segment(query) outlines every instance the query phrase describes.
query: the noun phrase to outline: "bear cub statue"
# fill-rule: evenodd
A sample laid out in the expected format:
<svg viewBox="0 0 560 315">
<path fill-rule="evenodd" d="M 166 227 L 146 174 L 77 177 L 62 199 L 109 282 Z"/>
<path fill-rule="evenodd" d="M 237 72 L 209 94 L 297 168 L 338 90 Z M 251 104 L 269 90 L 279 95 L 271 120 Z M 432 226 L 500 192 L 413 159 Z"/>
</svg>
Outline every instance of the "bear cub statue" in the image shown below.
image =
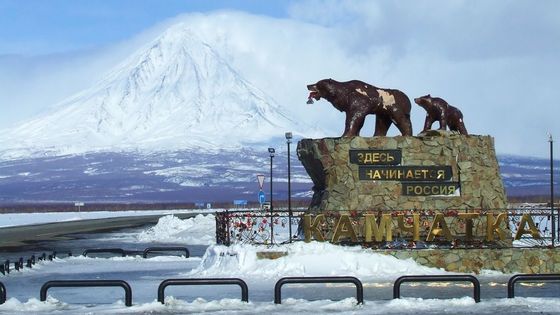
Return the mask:
<svg viewBox="0 0 560 315">
<path fill-rule="evenodd" d="M 435 121 L 439 121 L 440 125 L 439 130 L 446 130 L 447 126 L 451 131 L 457 131 L 463 135 L 468 135 L 468 134 L 463 121 L 463 116 L 460 110 L 457 108 L 448 104 L 445 100 L 437 97 L 432 97 L 428 94 L 414 99 L 414 102 L 426 110 L 427 113 L 424 126 L 423 132 L 429 130 Z"/>
</svg>

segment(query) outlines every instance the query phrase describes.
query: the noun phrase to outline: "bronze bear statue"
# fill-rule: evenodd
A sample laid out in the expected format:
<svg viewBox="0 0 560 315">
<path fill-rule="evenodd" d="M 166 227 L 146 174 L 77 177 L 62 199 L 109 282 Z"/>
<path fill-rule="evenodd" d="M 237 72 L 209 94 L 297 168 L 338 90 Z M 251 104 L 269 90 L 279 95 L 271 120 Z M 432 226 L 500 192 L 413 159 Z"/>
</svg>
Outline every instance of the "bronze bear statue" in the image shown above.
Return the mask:
<svg viewBox="0 0 560 315">
<path fill-rule="evenodd" d="M 415 103 L 424 108 L 427 112 L 423 132 L 429 130 L 435 121 L 439 121 L 440 125 L 440 130 L 446 130 L 447 126 L 451 131 L 458 131 L 460 134 L 469 135 L 465 127 L 461 111 L 457 108 L 448 104 L 445 100 L 437 97 L 431 97 L 429 94 L 424 96 L 414 99 Z"/>
<path fill-rule="evenodd" d="M 393 89 L 382 89 L 361 81 L 355 80 L 344 82 L 339 82 L 332 79 L 323 79 L 314 84 L 307 85 L 307 88 L 310 92 L 308 99 L 308 104 L 313 103 L 313 99 L 318 100 L 324 98 L 332 104 L 338 110 L 346 113 L 345 128 L 342 137 L 346 137 L 359 136 L 360 131 L 363 126 L 366 116 L 370 114 L 376 114 L 376 120 L 374 136 L 386 136 L 389 128 L 394 123 L 403 136 L 412 136 L 412 124 L 410 118 L 411 104 L 409 99 L 403 92 Z"/>
</svg>

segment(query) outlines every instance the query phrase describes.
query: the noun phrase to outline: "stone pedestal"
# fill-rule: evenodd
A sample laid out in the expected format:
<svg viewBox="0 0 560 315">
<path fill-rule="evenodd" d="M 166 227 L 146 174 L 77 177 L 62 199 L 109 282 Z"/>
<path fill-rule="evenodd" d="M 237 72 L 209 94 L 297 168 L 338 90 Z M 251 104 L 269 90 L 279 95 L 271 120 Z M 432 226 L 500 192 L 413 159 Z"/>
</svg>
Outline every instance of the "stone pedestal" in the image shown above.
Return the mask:
<svg viewBox="0 0 560 315">
<path fill-rule="evenodd" d="M 505 209 L 507 205 L 505 193 L 495 153 L 493 138 L 489 136 L 461 135 L 453 132 L 441 131 L 430 131 L 417 137 L 365 137 L 306 139 L 299 141 L 297 149 L 298 156 L 314 183 L 314 195 L 309 208 L 310 212 L 333 211 L 363 211 L 428 209 L 433 210 L 482 210 Z"/>
</svg>

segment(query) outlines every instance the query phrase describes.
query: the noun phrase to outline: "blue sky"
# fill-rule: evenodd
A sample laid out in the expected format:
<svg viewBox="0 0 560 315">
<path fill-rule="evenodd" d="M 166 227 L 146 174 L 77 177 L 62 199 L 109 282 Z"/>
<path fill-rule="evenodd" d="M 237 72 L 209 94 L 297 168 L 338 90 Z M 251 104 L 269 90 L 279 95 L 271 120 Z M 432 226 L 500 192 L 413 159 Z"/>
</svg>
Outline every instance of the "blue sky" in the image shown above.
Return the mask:
<svg viewBox="0 0 560 315">
<path fill-rule="evenodd" d="M 549 133 L 560 140 L 560 94 L 558 74 L 560 70 L 560 0 L 472 0 L 370 1 L 348 0 L 250 1 L 106 0 L 51 0 L 0 0 L 0 128 L 14 126 L 46 111 L 70 96 L 92 86 L 117 64 L 149 42 L 172 24 L 182 23 L 215 49 L 247 80 L 262 90 L 300 119 L 328 130 L 328 137 L 342 134 L 344 116 L 323 100 L 311 108 L 305 105 L 307 94 L 305 85 L 329 77 L 342 81 L 358 79 L 380 87 L 401 89 L 412 99 L 428 93 L 445 99 L 463 112 L 470 133 L 494 136 L 498 153 L 547 156 Z M 415 135 L 422 128 L 425 112 L 414 104 L 412 114 Z M 371 118 L 364 130 L 372 131 L 374 122 Z"/>
<path fill-rule="evenodd" d="M 286 15 L 286 8 L 290 1 L 272 0 L 162 0 L 0 0 L 0 54 L 19 54 L 32 55 L 63 52 L 71 50 L 90 49 L 120 41 L 125 40 L 163 20 L 188 12 L 204 12 L 229 9 L 245 11 L 250 13 L 281 17 Z"/>
</svg>

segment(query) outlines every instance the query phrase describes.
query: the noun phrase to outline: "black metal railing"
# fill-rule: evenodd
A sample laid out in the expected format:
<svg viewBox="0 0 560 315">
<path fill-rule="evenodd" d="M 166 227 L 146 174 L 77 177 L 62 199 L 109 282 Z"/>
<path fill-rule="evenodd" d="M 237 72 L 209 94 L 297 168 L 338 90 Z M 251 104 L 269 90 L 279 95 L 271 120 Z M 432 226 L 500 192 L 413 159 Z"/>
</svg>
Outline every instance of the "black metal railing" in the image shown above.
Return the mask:
<svg viewBox="0 0 560 315">
<path fill-rule="evenodd" d="M 93 253 L 100 254 L 100 253 L 105 254 L 109 253 L 112 254 L 118 254 L 122 256 L 120 257 L 125 257 L 126 255 L 126 251 L 121 248 L 96 248 L 92 249 L 87 249 L 83 251 L 82 255 L 87 257 L 89 253 Z"/>
<path fill-rule="evenodd" d="M 473 276 L 469 275 L 409 275 L 400 277 L 394 282 L 393 291 L 393 299 L 400 299 L 400 287 L 402 283 L 409 282 L 465 282 L 465 281 L 473 283 L 473 297 L 476 303 L 480 302 L 480 284 L 477 278 Z"/>
<path fill-rule="evenodd" d="M 5 285 L 1 282 L 0 283 L 0 304 L 2 304 L 6 302 L 7 295 L 6 290 L 6 289 Z"/>
<path fill-rule="evenodd" d="M 281 295 L 282 287 L 286 284 L 312 284 L 335 283 L 348 283 L 356 285 L 356 299 L 359 305 L 364 303 L 364 294 L 362 282 L 358 278 L 346 276 L 338 277 L 287 277 L 279 279 L 276 283 L 274 289 L 274 304 L 281 304 Z M 402 284 L 408 282 L 471 282 L 473 285 L 473 297 L 476 303 L 480 302 L 481 298 L 480 282 L 475 276 L 469 275 L 407 275 L 397 278 L 393 285 L 393 299 L 401 299 L 401 294 L 400 289 Z M 162 281 L 158 287 L 157 296 L 158 301 L 163 304 L 165 301 L 165 289 L 169 286 L 222 285 L 238 285 L 241 289 L 241 300 L 248 303 L 249 290 L 246 282 L 238 278 L 195 278 L 193 279 L 169 279 Z M 44 283 L 40 290 L 40 300 L 45 301 L 47 297 L 47 292 L 50 288 L 57 287 L 120 287 L 124 289 L 125 293 L 125 306 L 132 306 L 132 289 L 126 281 L 120 280 L 55 280 Z M 519 274 L 511 277 L 508 282 L 507 290 L 508 298 L 515 297 L 514 289 L 516 282 L 535 282 L 540 283 L 554 281 L 560 281 L 560 274 Z M 7 297 L 6 288 L 4 284 L 0 282 L 0 304 L 4 303 Z"/>
<path fill-rule="evenodd" d="M 10 272 L 10 262 L 11 261 L 7 260 L 1 265 L 0 266 L 0 272 L 4 275 L 9 274 Z"/>
<path fill-rule="evenodd" d="M 148 247 L 142 251 L 132 250 L 127 250 L 120 248 L 103 248 L 87 249 L 83 251 L 82 255 L 87 257 L 89 253 L 90 254 L 96 253 L 97 254 L 117 254 L 123 257 L 130 255 L 139 255 L 141 254 L 143 258 L 147 258 L 149 253 L 153 253 L 158 252 L 156 253 L 171 252 L 185 252 L 185 258 L 187 258 L 191 255 L 187 247 L 180 247 L 174 246 L 172 247 Z"/>
<path fill-rule="evenodd" d="M 314 283 L 318 284 L 323 283 L 353 283 L 356 287 L 356 298 L 359 304 L 363 304 L 363 286 L 360 280 L 354 277 L 344 276 L 339 276 L 335 277 L 286 277 L 282 278 L 276 282 L 274 290 L 274 304 L 281 304 L 281 290 L 283 285 L 291 283 L 304 284 Z"/>
<path fill-rule="evenodd" d="M 143 250 L 143 258 L 147 258 L 149 253 L 153 253 L 155 252 L 159 253 L 164 252 L 184 252 L 185 254 L 185 258 L 189 258 L 190 257 L 190 253 L 187 247 L 150 247 Z"/>
<path fill-rule="evenodd" d="M 14 264 L 14 269 L 17 271 L 21 271 L 19 270 L 23 269 L 24 265 L 23 261 L 23 257 L 20 257 L 19 260 L 15 261 Z"/>
<path fill-rule="evenodd" d="M 52 280 L 54 281 L 49 281 L 44 284 L 43 285 L 40 290 L 40 301 L 46 301 L 48 289 L 55 287 L 122 287 L 125 292 L 125 306 L 132 306 L 132 290 L 130 286 L 126 281 L 120 280 Z"/>
<path fill-rule="evenodd" d="M 241 290 L 241 300 L 248 303 L 248 287 L 245 281 L 241 279 L 237 278 L 198 278 L 192 279 L 168 279 L 161 282 L 158 288 L 158 301 L 164 304 L 165 294 L 165 288 L 169 286 L 186 285 L 190 286 L 195 285 L 236 285 L 240 286 Z"/>
<path fill-rule="evenodd" d="M 191 255 L 187 247 L 174 247 L 151 247 L 147 248 L 142 251 L 130 250 L 125 250 L 121 248 L 103 248 L 87 249 L 83 251 L 82 255 L 87 257 L 90 254 L 96 253 L 99 254 L 116 254 L 122 257 L 130 255 L 141 255 L 146 259 L 150 253 L 157 253 L 159 254 L 167 252 L 185 252 L 185 258 L 187 258 Z M 53 250 L 52 254 L 47 255 L 44 251 L 39 257 L 32 254 L 30 258 L 26 260 L 22 257 L 13 262 L 14 270 L 17 271 L 21 271 L 24 267 L 31 268 L 38 262 L 50 260 L 51 261 L 57 257 L 57 252 Z M 2 275 L 6 275 L 10 273 L 10 261 L 9 259 L 0 265 L 0 272 Z M 68 252 L 68 257 L 72 257 L 72 252 Z"/>
<path fill-rule="evenodd" d="M 514 298 L 515 294 L 514 290 L 516 282 L 534 282 L 539 281 L 537 282 L 550 281 L 560 281 L 560 274 L 518 274 L 511 277 L 508 282 L 508 289 L 507 287 L 508 294 L 508 298 Z"/>
</svg>

